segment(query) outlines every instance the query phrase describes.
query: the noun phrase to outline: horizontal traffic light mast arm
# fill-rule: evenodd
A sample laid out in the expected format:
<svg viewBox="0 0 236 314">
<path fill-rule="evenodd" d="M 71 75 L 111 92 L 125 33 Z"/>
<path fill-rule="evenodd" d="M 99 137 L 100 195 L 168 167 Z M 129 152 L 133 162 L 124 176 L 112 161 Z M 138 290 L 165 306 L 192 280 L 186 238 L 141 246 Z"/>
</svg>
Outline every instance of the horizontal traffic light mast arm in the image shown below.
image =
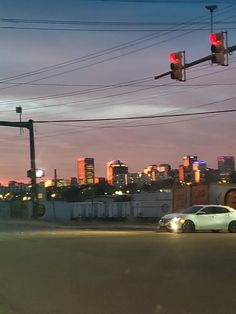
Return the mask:
<svg viewBox="0 0 236 314">
<path fill-rule="evenodd" d="M 34 121 L 30 120 L 27 122 L 12 122 L 4 121 L 0 121 L 0 126 L 18 127 L 30 129 L 32 126 L 32 122 Z"/>
<path fill-rule="evenodd" d="M 185 66 L 185 68 L 188 68 L 195 65 L 211 60 L 212 60 L 212 55 L 209 55 L 207 56 L 197 60 L 190 63 L 186 63 Z"/>
<path fill-rule="evenodd" d="M 236 50 L 236 45 L 229 47 L 227 50 L 228 53 L 232 52 Z"/>
<path fill-rule="evenodd" d="M 156 80 L 163 77 L 170 75 L 172 72 L 173 71 L 170 71 L 166 72 L 162 74 L 155 76 L 154 79 Z"/>
<path fill-rule="evenodd" d="M 184 67 L 184 68 L 188 68 L 207 61 L 212 60 L 212 55 L 208 55 L 208 56 L 201 58 L 190 63 L 186 63 Z M 155 76 L 154 79 L 156 80 L 169 75 L 173 72 L 171 71 L 167 71 L 169 72 L 166 72 L 162 74 Z M 230 53 L 236 50 L 236 45 L 232 46 L 227 48 L 227 53 Z"/>
</svg>

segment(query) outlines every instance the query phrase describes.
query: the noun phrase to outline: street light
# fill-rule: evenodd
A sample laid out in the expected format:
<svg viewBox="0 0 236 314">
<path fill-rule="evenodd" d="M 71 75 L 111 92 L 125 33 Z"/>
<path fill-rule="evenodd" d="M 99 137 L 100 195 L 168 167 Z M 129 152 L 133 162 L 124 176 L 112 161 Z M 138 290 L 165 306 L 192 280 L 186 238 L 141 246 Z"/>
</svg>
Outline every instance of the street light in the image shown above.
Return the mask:
<svg viewBox="0 0 236 314">
<path fill-rule="evenodd" d="M 211 33 L 213 33 L 213 14 L 214 10 L 215 10 L 219 7 L 216 5 L 209 5 L 204 7 L 206 8 L 206 9 L 210 11 L 211 17 Z"/>
</svg>

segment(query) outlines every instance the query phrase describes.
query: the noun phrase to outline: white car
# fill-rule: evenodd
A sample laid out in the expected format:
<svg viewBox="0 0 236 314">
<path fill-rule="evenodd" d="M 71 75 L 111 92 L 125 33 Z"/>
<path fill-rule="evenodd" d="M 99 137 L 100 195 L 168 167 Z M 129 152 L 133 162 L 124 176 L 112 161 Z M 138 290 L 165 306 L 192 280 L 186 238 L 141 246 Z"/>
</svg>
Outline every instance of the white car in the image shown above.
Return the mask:
<svg viewBox="0 0 236 314">
<path fill-rule="evenodd" d="M 196 230 L 209 230 L 214 231 L 227 230 L 230 232 L 236 232 L 236 210 L 228 206 L 218 205 L 193 205 L 180 213 L 176 213 L 168 214 L 162 217 L 159 222 L 159 228 L 164 229 L 168 231 L 172 231 L 193 232 Z"/>
</svg>

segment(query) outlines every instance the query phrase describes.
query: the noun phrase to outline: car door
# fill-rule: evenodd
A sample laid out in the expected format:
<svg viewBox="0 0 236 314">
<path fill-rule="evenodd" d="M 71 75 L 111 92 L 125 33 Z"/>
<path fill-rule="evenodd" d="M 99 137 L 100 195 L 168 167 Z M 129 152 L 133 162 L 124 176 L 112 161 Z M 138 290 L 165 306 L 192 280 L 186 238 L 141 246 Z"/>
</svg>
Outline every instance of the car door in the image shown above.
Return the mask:
<svg viewBox="0 0 236 314">
<path fill-rule="evenodd" d="M 194 221 L 196 229 L 201 230 L 211 230 L 214 223 L 213 217 L 214 215 L 214 207 L 212 206 L 206 206 L 208 207 L 203 207 L 195 216 Z"/>
<path fill-rule="evenodd" d="M 213 229 L 227 229 L 230 219 L 230 213 L 228 209 L 222 206 L 216 206 L 214 207 L 213 222 Z"/>
</svg>

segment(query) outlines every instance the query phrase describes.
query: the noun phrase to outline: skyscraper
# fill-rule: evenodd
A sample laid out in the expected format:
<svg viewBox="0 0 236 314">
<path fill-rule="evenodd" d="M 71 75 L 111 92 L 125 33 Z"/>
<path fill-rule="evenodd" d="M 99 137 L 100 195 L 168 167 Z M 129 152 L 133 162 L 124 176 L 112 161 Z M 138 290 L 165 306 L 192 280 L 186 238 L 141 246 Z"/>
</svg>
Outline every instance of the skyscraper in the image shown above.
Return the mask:
<svg viewBox="0 0 236 314">
<path fill-rule="evenodd" d="M 193 169 L 193 165 L 197 160 L 197 156 L 192 155 L 188 155 L 183 157 L 183 165 L 182 163 L 179 167 L 179 180 L 185 182 L 192 182 L 193 178 L 193 173 L 194 175 Z"/>
<path fill-rule="evenodd" d="M 228 174 L 235 171 L 235 160 L 234 156 L 219 156 L 218 158 L 217 156 L 218 170 L 219 170 L 221 174 Z"/>
<path fill-rule="evenodd" d="M 149 176 L 152 182 L 153 181 L 157 181 L 158 173 L 158 169 L 157 171 L 158 166 L 156 165 L 151 165 L 147 167 L 143 170 L 143 173 Z"/>
<path fill-rule="evenodd" d="M 78 170 L 78 180 L 80 185 L 85 185 L 94 184 L 95 171 L 94 168 L 94 158 L 79 158 L 77 162 Z"/>
<path fill-rule="evenodd" d="M 184 167 L 190 167 L 193 163 L 193 162 L 198 160 L 197 156 L 192 155 L 190 156 L 184 156 L 183 159 L 183 163 Z"/>
<path fill-rule="evenodd" d="M 195 183 L 199 183 L 204 181 L 206 169 L 207 167 L 207 163 L 205 161 L 199 160 L 198 161 L 194 161 L 192 165 L 193 175 L 194 181 Z"/>
<path fill-rule="evenodd" d="M 127 185 L 128 181 L 128 166 L 120 161 L 121 160 L 114 160 L 107 163 L 107 178 L 108 184 L 114 185 L 121 186 Z"/>
</svg>

